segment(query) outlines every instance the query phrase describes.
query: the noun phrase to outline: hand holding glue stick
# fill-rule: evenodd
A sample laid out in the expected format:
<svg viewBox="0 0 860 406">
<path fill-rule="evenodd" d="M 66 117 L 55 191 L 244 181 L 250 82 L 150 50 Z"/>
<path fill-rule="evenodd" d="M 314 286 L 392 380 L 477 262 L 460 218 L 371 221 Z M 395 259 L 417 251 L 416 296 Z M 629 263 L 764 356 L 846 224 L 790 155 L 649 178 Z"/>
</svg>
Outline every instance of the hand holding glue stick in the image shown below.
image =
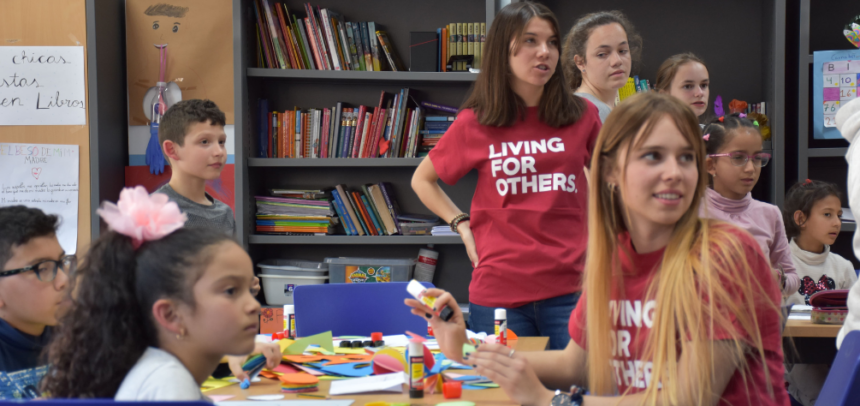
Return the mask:
<svg viewBox="0 0 860 406">
<path fill-rule="evenodd" d="M 441 350 L 449 360 L 464 363 L 463 345 L 467 342 L 465 319 L 456 301 L 451 294 L 443 290 L 434 288 L 427 289 L 415 281 L 411 281 L 410 286 L 414 283 L 420 288 L 417 295 L 412 289 L 407 288 L 417 299 L 405 299 L 405 304 L 411 307 L 412 313 L 429 321 Z M 451 313 L 446 322 L 436 313 L 440 308 L 444 314 Z"/>
</svg>

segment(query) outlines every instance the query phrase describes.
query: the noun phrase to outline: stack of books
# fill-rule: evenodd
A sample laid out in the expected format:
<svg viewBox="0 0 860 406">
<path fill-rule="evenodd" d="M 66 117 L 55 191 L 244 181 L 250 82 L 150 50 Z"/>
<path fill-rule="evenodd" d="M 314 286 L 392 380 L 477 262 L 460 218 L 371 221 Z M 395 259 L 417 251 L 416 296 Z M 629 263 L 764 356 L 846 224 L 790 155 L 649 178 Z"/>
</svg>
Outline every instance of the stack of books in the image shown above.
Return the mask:
<svg viewBox="0 0 860 406">
<path fill-rule="evenodd" d="M 448 129 L 453 123 L 455 116 L 443 115 L 426 115 L 424 118 L 424 129 L 419 132 L 421 139 L 421 143 L 416 153 L 416 157 L 423 157 L 429 154 L 430 150 L 435 146 Z"/>
<path fill-rule="evenodd" d="M 459 234 L 452 231 L 449 225 L 440 225 L 432 228 L 432 230 L 431 234 L 434 236 L 459 236 Z"/>
<path fill-rule="evenodd" d="M 333 216 L 331 206 L 327 199 L 290 198 L 266 196 L 256 196 L 257 213 L 256 218 L 256 232 L 262 234 L 297 235 L 324 235 L 333 233 L 333 226 L 337 221 Z"/>
<path fill-rule="evenodd" d="M 282 69 L 381 71 L 385 70 L 404 71 L 404 67 L 385 31 L 377 30 L 375 22 L 347 22 L 339 13 L 327 8 L 314 7 L 309 2 L 304 5 L 305 19 L 290 14 L 285 3 L 268 0 L 253 0 L 254 12 L 256 23 L 258 67 Z"/>
<path fill-rule="evenodd" d="M 362 186 L 360 191 L 349 191 L 342 185 L 337 185 L 332 193 L 333 199 L 333 205 L 338 215 L 342 220 L 343 227 L 347 235 L 366 235 L 377 236 L 402 234 L 402 232 L 396 219 L 400 212 L 397 202 L 393 199 L 392 186 L 387 182 L 382 182 L 378 184 L 367 184 Z"/>
<path fill-rule="evenodd" d="M 263 158 L 377 158 L 418 157 L 420 151 L 426 153 L 434 145 L 449 126 L 454 117 L 444 116 L 433 116 L 432 123 L 425 123 L 426 110 L 430 109 L 456 114 L 457 108 L 426 102 L 417 103 L 410 94 L 410 89 L 406 88 L 395 94 L 381 93 L 377 107 L 360 106 L 347 108 L 341 101 L 331 108 L 302 110 L 298 108 L 282 112 L 269 110 L 267 99 L 260 100 L 260 120 L 257 151 L 257 156 Z"/>
</svg>

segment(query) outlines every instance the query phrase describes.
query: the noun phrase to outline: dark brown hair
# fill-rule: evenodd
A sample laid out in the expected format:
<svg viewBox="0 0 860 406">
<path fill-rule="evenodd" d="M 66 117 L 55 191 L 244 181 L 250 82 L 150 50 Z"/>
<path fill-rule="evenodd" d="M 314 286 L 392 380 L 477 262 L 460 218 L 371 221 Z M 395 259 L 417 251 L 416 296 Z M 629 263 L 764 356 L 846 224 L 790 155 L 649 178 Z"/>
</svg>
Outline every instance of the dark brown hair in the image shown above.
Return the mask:
<svg viewBox="0 0 860 406">
<path fill-rule="evenodd" d="M 13 256 L 13 249 L 26 244 L 31 240 L 35 238 L 55 235 L 60 222 L 57 216 L 45 214 L 41 209 L 22 206 L 0 207 L 0 271 Z"/>
<path fill-rule="evenodd" d="M 516 49 L 529 21 L 535 18 L 543 19 L 551 25 L 556 35 L 560 36 L 557 19 L 546 6 L 527 1 L 509 4 L 501 9 L 493 21 L 484 46 L 482 68 L 471 94 L 461 109 L 469 108 L 473 110 L 480 124 L 492 126 L 510 126 L 525 115 L 525 103 L 513 90 L 510 82 L 513 76 L 508 59 Z M 538 107 L 540 121 L 555 128 L 572 124 L 581 118 L 587 108 L 585 102 L 573 95 L 565 80 L 560 58 L 554 73 L 545 85 Z M 509 42 L 517 38 L 517 45 L 512 49 Z"/>
<path fill-rule="evenodd" d="M 786 195 L 783 212 L 783 216 L 786 234 L 789 239 L 799 236 L 801 231 L 800 225 L 795 222 L 794 215 L 796 211 L 800 210 L 808 221 L 812 208 L 817 201 L 824 199 L 830 196 L 835 196 L 842 201 L 841 194 L 835 184 L 828 182 L 813 180 L 805 180 L 807 181 L 797 183 L 790 188 Z"/>
<path fill-rule="evenodd" d="M 135 250 L 130 238 L 113 231 L 104 234 L 94 243 L 74 277 L 70 279 L 69 293 L 72 306 L 62 318 L 47 349 L 49 369 L 42 382 L 42 390 L 55 398 L 113 398 L 126 375 L 149 346 L 159 347 L 156 324 L 151 310 L 155 302 L 162 298 L 170 298 L 194 307 L 193 285 L 200 279 L 222 243 L 235 243 L 223 233 L 213 233 L 203 229 L 186 229 L 182 228 L 159 240 L 146 242 Z"/>
<path fill-rule="evenodd" d="M 189 126 L 195 123 L 205 123 L 209 122 L 213 125 L 226 126 L 226 121 L 225 114 L 221 111 L 215 103 L 210 100 L 192 99 L 181 101 L 170 107 L 165 113 L 159 126 L 159 142 L 162 146 L 165 140 L 170 140 L 180 146 L 183 145 L 187 130 Z"/>
<path fill-rule="evenodd" d="M 588 39 L 595 28 L 614 23 L 619 24 L 624 30 L 626 34 L 631 58 L 631 75 L 638 70 L 642 48 L 642 39 L 631 22 L 621 11 L 603 11 L 588 14 L 578 19 L 569 32 L 565 39 L 561 59 L 564 69 L 565 76 L 571 89 L 576 90 L 582 84 L 582 74 L 574 60 L 574 56 L 578 56 L 586 61 L 586 47 Z"/>
<path fill-rule="evenodd" d="M 669 92 L 670 90 L 671 84 L 680 67 L 691 62 L 696 62 L 702 64 L 707 70 L 707 66 L 702 59 L 693 54 L 688 52 L 674 55 L 670 57 L 662 63 L 657 72 L 655 83 L 655 90 Z"/>
</svg>

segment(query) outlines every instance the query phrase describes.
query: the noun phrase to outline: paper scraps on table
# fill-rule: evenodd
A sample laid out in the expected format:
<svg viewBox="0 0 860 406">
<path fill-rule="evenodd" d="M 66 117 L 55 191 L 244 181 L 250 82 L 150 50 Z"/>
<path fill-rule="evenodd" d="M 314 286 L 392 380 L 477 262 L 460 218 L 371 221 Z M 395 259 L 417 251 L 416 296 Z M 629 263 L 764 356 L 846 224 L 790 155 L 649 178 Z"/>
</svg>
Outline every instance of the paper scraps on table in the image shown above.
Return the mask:
<svg viewBox="0 0 860 406">
<path fill-rule="evenodd" d="M 285 354 L 290 355 L 294 355 L 303 354 L 310 345 L 315 344 L 333 354 L 334 352 L 333 341 L 331 331 L 321 333 L 303 338 L 297 340 L 286 348 Z"/>
<path fill-rule="evenodd" d="M 236 383 L 238 382 L 233 382 L 229 381 L 229 378 L 221 379 L 217 379 L 210 376 L 201 386 L 201 391 L 204 392 L 225 387 Z"/>
<path fill-rule="evenodd" d="M 236 396 L 232 395 L 210 395 L 209 398 L 210 399 L 214 402 L 221 402 L 232 398 Z"/>
<path fill-rule="evenodd" d="M 322 366 L 321 370 L 326 373 L 335 375 L 351 377 L 365 377 L 373 374 L 373 368 L 370 362 L 360 362 L 356 363 L 330 365 L 326 364 Z"/>
<path fill-rule="evenodd" d="M 377 392 L 402 393 L 405 380 L 405 374 L 401 372 L 346 380 L 336 381 L 332 382 L 330 387 L 329 394 L 333 396 L 349 394 Z"/>
</svg>

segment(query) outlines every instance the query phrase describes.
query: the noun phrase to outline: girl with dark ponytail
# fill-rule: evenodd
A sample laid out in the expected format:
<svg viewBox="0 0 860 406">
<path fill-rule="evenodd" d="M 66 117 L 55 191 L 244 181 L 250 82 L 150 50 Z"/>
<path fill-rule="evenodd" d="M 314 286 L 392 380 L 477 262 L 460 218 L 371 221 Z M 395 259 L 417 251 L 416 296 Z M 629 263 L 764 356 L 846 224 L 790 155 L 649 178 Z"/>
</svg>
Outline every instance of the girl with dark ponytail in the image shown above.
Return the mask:
<svg viewBox="0 0 860 406">
<path fill-rule="evenodd" d="M 60 322 L 58 331 L 48 350 L 50 369 L 43 381 L 43 390 L 54 398 L 114 398 L 118 400 L 203 400 L 199 387 L 210 376 L 225 354 L 238 355 L 250 353 L 254 347 L 260 305 L 249 292 L 254 276 L 251 260 L 241 247 L 223 234 L 182 228 L 187 217 L 163 194 L 148 195 L 142 187 L 124 190 L 117 205 L 105 203 L 99 213 L 112 230 L 96 241 L 71 281 L 72 305 Z"/>
</svg>

